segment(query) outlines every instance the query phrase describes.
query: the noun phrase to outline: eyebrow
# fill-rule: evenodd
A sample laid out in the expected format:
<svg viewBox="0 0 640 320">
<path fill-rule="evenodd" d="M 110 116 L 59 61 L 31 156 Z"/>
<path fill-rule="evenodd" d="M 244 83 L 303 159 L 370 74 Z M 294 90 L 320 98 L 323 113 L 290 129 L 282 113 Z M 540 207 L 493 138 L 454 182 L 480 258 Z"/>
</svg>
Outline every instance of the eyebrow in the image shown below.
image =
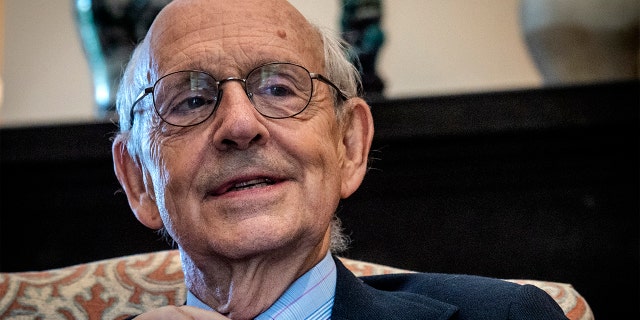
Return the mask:
<svg viewBox="0 0 640 320">
<path fill-rule="evenodd" d="M 261 57 L 251 58 L 247 63 L 237 64 L 237 63 L 232 66 L 234 70 L 238 71 L 240 74 L 230 74 L 227 72 L 220 71 L 220 68 L 212 69 L 211 65 L 219 66 L 221 64 L 217 64 L 205 61 L 194 61 L 194 63 L 186 64 L 177 69 L 165 72 L 160 75 L 161 76 L 165 75 L 165 74 L 181 70 L 195 70 L 204 72 L 211 75 L 218 80 L 222 78 L 233 76 L 242 77 L 246 76 L 250 71 L 266 64 L 275 63 L 289 63 L 303 66 L 307 69 L 306 65 L 301 62 L 297 59 L 276 59 L 259 56 Z M 313 73 L 314 69 L 309 71 Z"/>
</svg>

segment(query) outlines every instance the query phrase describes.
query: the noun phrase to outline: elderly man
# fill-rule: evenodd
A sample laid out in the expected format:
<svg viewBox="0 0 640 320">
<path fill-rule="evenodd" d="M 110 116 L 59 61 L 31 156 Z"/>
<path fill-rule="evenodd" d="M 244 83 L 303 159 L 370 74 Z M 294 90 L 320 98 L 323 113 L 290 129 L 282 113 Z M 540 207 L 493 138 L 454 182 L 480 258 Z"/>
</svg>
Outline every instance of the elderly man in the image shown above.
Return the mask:
<svg viewBox="0 0 640 320">
<path fill-rule="evenodd" d="M 114 169 L 137 219 L 149 228 L 161 230 L 178 244 L 188 293 L 185 306 L 166 306 L 135 317 L 139 319 L 439 319 L 565 319 L 561 309 L 546 293 L 532 286 L 522 286 L 495 279 L 453 275 L 418 274 L 358 279 L 334 257 L 345 244 L 335 212 L 340 200 L 349 197 L 359 186 L 367 170 L 368 155 L 373 135 L 373 119 L 366 101 L 358 97 L 359 79 L 339 38 L 310 24 L 295 8 L 283 0 L 224 1 L 220 0 L 174 0 L 160 12 L 144 40 L 135 51 L 123 77 L 117 105 L 120 129 L 113 142 Z"/>
</svg>

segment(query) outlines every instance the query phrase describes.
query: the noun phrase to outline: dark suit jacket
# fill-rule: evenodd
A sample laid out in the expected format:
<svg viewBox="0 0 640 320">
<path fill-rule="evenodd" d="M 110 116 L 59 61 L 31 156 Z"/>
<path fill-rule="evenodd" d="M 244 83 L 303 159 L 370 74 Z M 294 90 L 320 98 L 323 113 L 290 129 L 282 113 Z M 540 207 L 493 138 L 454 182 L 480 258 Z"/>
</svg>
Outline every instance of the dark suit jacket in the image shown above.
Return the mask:
<svg viewBox="0 0 640 320">
<path fill-rule="evenodd" d="M 331 320 L 362 319 L 371 320 L 386 319 L 458 319 L 508 319 L 512 320 L 521 319 L 567 319 L 559 306 L 546 292 L 532 285 L 521 285 L 497 279 L 476 276 L 426 273 L 383 275 L 357 278 L 339 260 L 334 258 L 337 266 L 337 283 Z"/>
<path fill-rule="evenodd" d="M 546 292 L 532 285 L 520 285 L 497 279 L 476 276 L 426 273 L 381 275 L 377 276 L 357 277 L 342 264 L 338 258 L 334 257 L 337 269 L 337 282 L 331 320 L 388 320 L 392 319 L 413 320 L 423 319 L 488 320 L 500 319 L 511 320 L 540 320 L 567 319 L 559 306 Z M 135 319 L 135 315 L 126 319 Z"/>
</svg>

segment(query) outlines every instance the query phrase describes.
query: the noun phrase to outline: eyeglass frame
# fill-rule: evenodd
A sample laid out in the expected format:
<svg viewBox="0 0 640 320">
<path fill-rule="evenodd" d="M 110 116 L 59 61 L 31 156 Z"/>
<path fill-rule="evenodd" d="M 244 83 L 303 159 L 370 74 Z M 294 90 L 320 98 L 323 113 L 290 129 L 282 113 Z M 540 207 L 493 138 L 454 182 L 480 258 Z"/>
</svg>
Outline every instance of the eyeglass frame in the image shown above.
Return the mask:
<svg viewBox="0 0 640 320">
<path fill-rule="evenodd" d="M 222 98 L 222 94 L 221 85 L 230 81 L 239 81 L 243 83 L 244 90 L 252 105 L 256 108 L 253 100 L 249 98 L 249 92 L 247 92 L 246 81 L 248 76 L 256 70 L 270 65 L 279 64 L 286 64 L 296 66 L 301 68 L 307 72 L 311 80 L 311 88 L 309 98 L 306 105 L 298 112 L 289 116 L 276 119 L 284 119 L 296 116 L 306 110 L 314 93 L 313 79 L 318 80 L 330 86 L 335 90 L 342 101 L 348 100 L 348 97 L 341 89 L 325 76 L 319 73 L 313 73 L 303 66 L 294 63 L 286 62 L 270 62 L 254 68 L 248 72 L 245 78 L 233 77 L 228 77 L 218 81 L 213 75 L 205 71 L 199 70 L 182 70 L 171 72 L 160 77 L 154 82 L 152 86 L 144 88 L 134 101 L 130 109 L 130 128 L 133 127 L 135 106 L 144 98 L 148 95 L 153 93 L 158 82 L 169 75 L 184 72 L 197 72 L 205 74 L 211 77 L 215 82 L 218 96 L 210 114 L 205 117 L 200 121 L 192 124 L 184 125 L 178 125 L 167 122 L 160 114 L 156 106 L 155 99 L 152 99 L 153 108 L 163 122 L 173 126 L 182 127 L 189 127 L 198 125 L 210 118 L 217 109 Z M 277 118 L 266 116 L 256 109 L 261 115 L 267 118 Z"/>
</svg>

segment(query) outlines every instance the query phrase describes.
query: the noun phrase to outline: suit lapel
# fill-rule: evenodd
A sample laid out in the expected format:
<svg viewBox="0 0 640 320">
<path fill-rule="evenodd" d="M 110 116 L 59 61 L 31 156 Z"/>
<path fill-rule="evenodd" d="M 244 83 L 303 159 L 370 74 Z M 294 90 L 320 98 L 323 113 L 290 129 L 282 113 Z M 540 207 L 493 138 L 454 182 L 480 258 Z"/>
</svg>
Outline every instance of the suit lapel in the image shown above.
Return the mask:
<svg viewBox="0 0 640 320">
<path fill-rule="evenodd" d="M 334 304 L 332 314 L 332 320 L 381 319 L 449 319 L 455 312 L 457 308 L 449 304 L 429 298 L 425 296 L 412 293 L 404 292 L 381 291 L 371 287 L 351 273 L 338 259 L 334 257 L 337 269 L 337 280 Z"/>
</svg>

